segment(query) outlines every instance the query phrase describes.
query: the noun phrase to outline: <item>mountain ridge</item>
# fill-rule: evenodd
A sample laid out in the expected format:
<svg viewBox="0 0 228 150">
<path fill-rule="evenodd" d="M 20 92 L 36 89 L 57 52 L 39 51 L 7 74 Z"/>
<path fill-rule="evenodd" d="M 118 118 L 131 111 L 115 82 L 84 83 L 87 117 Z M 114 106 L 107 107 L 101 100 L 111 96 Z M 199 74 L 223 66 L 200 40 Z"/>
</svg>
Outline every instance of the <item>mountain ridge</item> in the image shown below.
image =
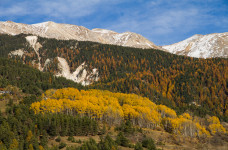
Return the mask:
<svg viewBox="0 0 228 150">
<path fill-rule="evenodd" d="M 157 49 L 179 55 L 182 55 L 190 57 L 203 58 L 213 58 L 217 57 L 228 58 L 228 32 L 220 33 L 213 33 L 205 35 L 197 34 L 184 40 L 170 45 L 158 46 L 141 35 L 133 32 L 128 32 L 118 33 L 114 31 L 106 29 L 95 28 L 91 30 L 85 27 L 71 24 L 57 23 L 50 21 L 39 23 L 28 25 L 30 24 L 16 23 L 11 21 L 1 22 L 0 20 L 0 34 L 8 34 L 14 36 L 20 34 L 30 34 L 46 38 L 54 38 L 60 40 L 69 40 L 86 41 L 97 42 L 103 44 L 108 44 L 121 46 L 128 47 L 140 48 L 145 49 Z"/>
<path fill-rule="evenodd" d="M 228 56 L 228 32 L 223 32 L 225 33 L 213 33 L 204 35 L 198 34 L 193 35 L 193 36 L 186 39 L 177 43 L 176 43 L 169 45 L 162 46 L 165 50 L 166 48 L 168 52 L 179 55 L 183 55 L 191 57 L 202 58 L 207 58 L 220 57 L 227 58 Z"/>
<path fill-rule="evenodd" d="M 0 33 L 5 34 L 15 35 L 23 33 L 26 34 L 31 34 L 47 38 L 55 38 L 61 40 L 70 40 L 87 41 L 98 42 L 103 44 L 107 44 L 118 45 L 128 47 L 143 48 L 149 48 L 162 49 L 162 48 L 156 45 L 141 35 L 136 33 L 130 32 L 118 33 L 110 30 L 104 29 L 99 29 L 97 28 L 90 30 L 82 26 L 73 25 L 69 24 L 57 23 L 50 21 L 41 23 L 33 24 L 30 25 L 21 23 L 16 23 L 11 21 L 7 21 L 5 22 L 0 22 Z"/>
</svg>

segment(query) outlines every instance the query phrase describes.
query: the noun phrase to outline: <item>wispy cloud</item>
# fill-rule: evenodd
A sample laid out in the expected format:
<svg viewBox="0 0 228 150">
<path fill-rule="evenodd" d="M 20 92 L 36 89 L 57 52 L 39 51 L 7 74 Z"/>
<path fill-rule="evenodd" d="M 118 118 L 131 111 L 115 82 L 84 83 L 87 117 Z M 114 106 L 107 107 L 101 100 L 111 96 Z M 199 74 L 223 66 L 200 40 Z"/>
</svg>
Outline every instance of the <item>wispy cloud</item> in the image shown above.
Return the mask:
<svg viewBox="0 0 228 150">
<path fill-rule="evenodd" d="M 122 32 L 126 30 L 130 30 L 141 34 L 147 37 L 156 43 L 161 45 L 168 44 L 182 40 L 194 34 L 203 34 L 215 32 L 224 32 L 224 30 L 228 30 L 227 22 L 228 18 L 228 9 L 227 5 L 222 5 L 223 1 L 219 0 L 211 1 L 189 0 L 185 0 L 181 1 L 177 0 L 163 1 L 165 0 L 159 0 L 146 3 L 139 8 L 137 11 L 130 14 L 126 14 L 118 19 L 117 23 L 109 26 L 108 28 Z"/>
<path fill-rule="evenodd" d="M 38 15 L 47 15 L 50 17 L 62 17 L 62 16 L 71 18 L 76 17 L 80 17 L 88 15 L 96 11 L 99 11 L 100 7 L 107 5 L 117 4 L 125 1 L 126 0 L 119 1 L 121 0 L 20 0 L 16 1 L 8 0 L 10 1 L 0 2 L 0 15 L 3 16 L 16 15 L 14 16 L 33 15 L 31 14 Z"/>
<path fill-rule="evenodd" d="M 149 0 L 151 1 L 145 0 L 38 0 L 8 0 L 4 2 L 0 1 L 0 19 L 3 20 L 11 19 L 14 21 L 28 23 L 34 23 L 51 20 L 51 21 L 81 25 L 90 28 L 104 28 L 114 30 L 118 32 L 122 32 L 129 31 L 141 34 L 149 39 L 159 45 L 168 44 L 182 40 L 194 34 L 205 34 L 215 32 L 227 32 L 228 28 L 228 5 L 225 0 Z"/>
<path fill-rule="evenodd" d="M 46 0 L 38 0 L 40 1 L 34 0 L 26 0 L 22 1 L 17 1 L 5 3 L 5 6 L 3 5 L 0 10 L 0 15 L 2 16 L 15 15 L 13 16 L 33 15 L 47 15 L 50 17 L 59 17 L 63 16 L 68 17 L 78 17 L 87 15 L 93 12 L 93 11 L 97 4 L 98 4 L 102 1 L 100 0 L 87 0 L 89 1 L 81 0 L 52 0 L 54 1 Z"/>
</svg>

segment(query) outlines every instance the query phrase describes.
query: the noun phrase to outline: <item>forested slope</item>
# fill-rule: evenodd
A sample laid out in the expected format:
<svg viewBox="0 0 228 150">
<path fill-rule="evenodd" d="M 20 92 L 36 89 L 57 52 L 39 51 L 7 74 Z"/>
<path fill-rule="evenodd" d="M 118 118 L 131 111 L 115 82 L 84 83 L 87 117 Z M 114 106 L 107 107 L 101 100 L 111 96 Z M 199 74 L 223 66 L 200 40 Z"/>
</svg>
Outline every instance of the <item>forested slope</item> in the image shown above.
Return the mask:
<svg viewBox="0 0 228 150">
<path fill-rule="evenodd" d="M 88 136 L 101 135 L 99 144 L 91 139 L 82 143 L 78 146 L 74 144 L 73 149 L 94 149 L 90 147 L 96 145 L 101 149 L 109 150 L 110 149 L 117 149 L 121 146 L 133 148 L 138 146 L 156 150 L 155 144 L 151 136 L 146 137 L 147 129 L 160 130 L 167 131 L 161 134 L 167 134 L 195 139 L 201 144 L 202 141 L 211 139 L 212 136 L 220 135 L 227 136 L 227 131 L 220 123 L 219 119 L 215 116 L 204 118 L 194 117 L 187 113 L 177 116 L 175 111 L 163 105 L 156 105 L 147 98 L 134 94 L 114 93 L 109 91 L 97 90 L 80 90 L 73 88 L 64 88 L 62 89 L 52 89 L 48 90 L 42 94 L 41 100 L 35 96 L 27 96 L 22 99 L 19 104 L 8 103 L 7 110 L 4 114 L 0 113 L 0 149 L 4 150 L 9 149 L 13 149 L 28 150 L 32 149 L 39 150 L 48 149 L 52 150 L 57 149 L 61 149 L 67 146 L 69 149 L 72 144 L 67 145 L 62 142 L 54 145 L 47 145 L 53 138 L 55 141 L 60 142 L 63 137 L 68 136 L 68 141 L 73 140 L 75 136 Z M 106 128 L 106 126 L 110 128 L 115 126 L 115 131 Z M 128 139 L 131 137 L 135 138 L 133 142 Z M 224 138 L 221 142 L 227 144 Z M 112 132 L 110 135 L 107 130 Z M 167 139 L 161 139 L 163 142 Z M 149 140 L 145 144 L 145 140 Z"/>
<path fill-rule="evenodd" d="M 0 56 L 0 87 L 4 89 L 7 85 L 11 85 L 19 87 L 24 93 L 39 95 L 45 91 L 46 90 L 52 88 L 75 87 L 79 88 L 80 89 L 84 87 L 79 84 L 75 83 L 62 77 L 56 77 L 51 73 L 46 72 L 46 73 L 40 71 L 36 69 L 24 64 L 20 61 L 10 59 L 2 58 Z"/>
<path fill-rule="evenodd" d="M 164 104 L 175 109 L 179 113 L 185 112 L 187 109 L 197 115 L 204 116 L 207 114 L 216 115 L 223 119 L 227 120 L 228 112 L 227 108 L 228 92 L 227 86 L 228 60 L 220 58 L 208 59 L 198 59 L 170 54 L 162 51 L 151 49 L 142 49 L 132 48 L 110 45 L 106 45 L 90 42 L 81 42 L 70 40 L 65 41 L 61 40 L 40 38 L 38 40 L 42 46 L 39 51 L 41 58 L 41 63 L 42 67 L 47 59 L 53 60 L 46 68 L 45 71 L 54 73 L 58 72 L 58 61 L 55 57 L 60 57 L 65 58 L 69 65 L 71 72 L 81 65 L 84 61 L 89 69 L 97 68 L 99 73 L 99 81 L 89 86 L 91 88 L 107 89 L 116 92 L 133 93 L 148 97 L 151 100 L 159 104 Z M 1 55 L 7 57 L 9 52 L 21 48 L 27 51 L 27 54 L 22 57 L 12 57 L 15 59 L 22 59 L 25 64 L 32 65 L 35 59 L 37 63 L 38 59 L 34 51 L 26 42 L 22 40 L 26 35 L 11 36 L 5 35 L 1 35 L 1 50 Z M 38 65 L 33 65 L 35 68 Z"/>
</svg>

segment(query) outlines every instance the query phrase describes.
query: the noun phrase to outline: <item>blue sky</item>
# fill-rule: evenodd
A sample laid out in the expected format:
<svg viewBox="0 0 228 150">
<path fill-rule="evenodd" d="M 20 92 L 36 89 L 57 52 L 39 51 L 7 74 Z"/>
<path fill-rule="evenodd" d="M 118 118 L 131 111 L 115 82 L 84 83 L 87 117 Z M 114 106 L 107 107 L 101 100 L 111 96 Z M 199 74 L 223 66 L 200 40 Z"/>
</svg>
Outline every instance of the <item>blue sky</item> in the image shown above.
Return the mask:
<svg viewBox="0 0 228 150">
<path fill-rule="evenodd" d="M 213 33 L 228 32 L 228 0 L 0 0 L 0 21 L 6 21 L 8 20 L 16 22 L 30 24 L 48 21 L 53 21 L 59 23 L 64 23 L 84 26 L 89 29 L 98 28 L 110 29 L 120 33 L 128 31 L 139 33 L 153 42 L 158 45 L 166 45 L 181 41 L 195 34 L 206 34 Z"/>
</svg>

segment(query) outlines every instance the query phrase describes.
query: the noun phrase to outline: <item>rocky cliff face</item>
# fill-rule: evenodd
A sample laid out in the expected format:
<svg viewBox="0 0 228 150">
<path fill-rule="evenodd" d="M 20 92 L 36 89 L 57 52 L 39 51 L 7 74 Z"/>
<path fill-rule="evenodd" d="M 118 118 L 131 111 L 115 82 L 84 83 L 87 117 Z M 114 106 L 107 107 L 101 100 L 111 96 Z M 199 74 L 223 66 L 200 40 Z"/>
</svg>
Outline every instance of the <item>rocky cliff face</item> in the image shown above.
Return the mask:
<svg viewBox="0 0 228 150">
<path fill-rule="evenodd" d="M 78 66 L 75 70 L 71 71 L 70 72 L 70 67 L 66 59 L 61 57 L 49 58 L 45 59 L 40 55 L 43 52 L 40 52 L 40 48 L 42 48 L 42 46 L 38 41 L 38 37 L 36 36 L 26 36 L 25 38 L 29 45 L 33 50 L 35 53 L 36 57 L 37 58 L 32 60 L 32 65 L 37 67 L 40 71 L 46 71 L 49 65 L 54 63 L 54 60 L 56 60 L 57 66 L 55 75 L 58 77 L 65 77 L 65 78 L 81 84 L 84 86 L 89 85 L 94 82 L 99 80 L 99 73 L 97 69 L 96 68 L 90 69 L 89 70 L 85 62 Z M 17 49 L 19 50 L 12 51 L 8 54 L 10 57 L 14 56 L 18 56 L 21 58 L 22 58 L 29 55 L 29 56 L 33 54 L 25 49 Z M 41 62 L 41 59 L 44 59 L 45 63 L 42 65 Z"/>
<path fill-rule="evenodd" d="M 226 58 L 228 57 L 228 32 L 224 32 L 226 33 L 216 33 L 205 35 L 195 35 L 185 40 L 171 45 L 163 46 L 163 48 L 167 50 L 171 53 L 181 55 L 185 55 L 190 57 L 205 58 L 221 57 Z"/>
<path fill-rule="evenodd" d="M 60 24 L 52 22 L 46 22 L 37 24 L 27 25 L 29 24 L 16 23 L 9 21 L 5 21 L 7 22 L 0 22 L 0 33 L 5 34 L 16 35 L 22 33 L 35 35 L 48 38 L 54 38 L 62 40 L 67 40 L 71 39 L 81 41 L 90 41 L 97 42 L 105 44 L 110 44 L 130 47 L 143 48 L 150 48 L 161 49 L 161 47 L 157 46 L 152 42 L 148 40 L 142 36 L 138 34 L 130 32 L 118 33 L 110 30 L 100 29 L 94 29 L 90 30 L 82 26 L 73 25 L 67 24 Z"/>
</svg>

